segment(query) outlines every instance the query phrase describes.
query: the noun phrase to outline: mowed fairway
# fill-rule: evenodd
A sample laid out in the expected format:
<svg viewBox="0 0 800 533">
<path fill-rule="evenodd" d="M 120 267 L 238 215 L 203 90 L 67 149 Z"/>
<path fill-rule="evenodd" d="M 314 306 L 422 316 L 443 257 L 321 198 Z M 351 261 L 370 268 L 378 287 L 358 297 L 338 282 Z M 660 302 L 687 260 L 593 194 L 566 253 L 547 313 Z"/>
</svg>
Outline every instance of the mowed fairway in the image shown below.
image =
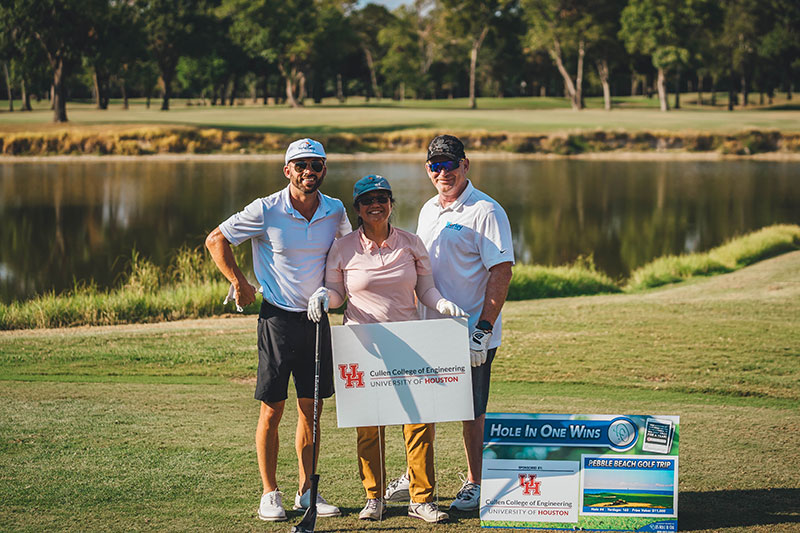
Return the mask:
<svg viewBox="0 0 800 533">
<path fill-rule="evenodd" d="M 129 326 L 0 332 L 0 529 L 7 531 L 186 531 L 286 531 L 301 515 L 290 510 L 288 524 L 259 522 L 255 513 L 260 491 L 252 440 L 258 408 L 252 397 L 255 362 L 255 316 Z M 505 340 L 496 363 L 489 410 L 519 412 L 671 414 L 681 415 L 679 527 L 684 531 L 797 531 L 800 527 L 800 319 L 800 251 L 773 258 L 731 274 L 639 294 L 571 298 L 508 303 L 505 312 Z M 323 495 L 343 509 L 343 518 L 319 518 L 316 531 L 399 530 L 475 531 L 480 525 L 476 514 L 453 514 L 450 524 L 430 526 L 406 517 L 404 505 L 393 504 L 385 522 L 364 524 L 356 518 L 364 499 L 357 472 L 354 429 L 337 429 L 333 400 L 324 409 L 322 454 L 319 467 Z M 437 425 L 436 458 L 440 503 L 448 505 L 460 485 L 457 474 L 465 470 L 458 423 Z M 289 510 L 296 483 L 292 409 L 286 409 L 278 476 Z M 404 460 L 399 428 L 389 429 L 388 472 L 392 477 L 401 474 Z"/>
<path fill-rule="evenodd" d="M 0 113 L 0 132 L 58 130 L 89 127 L 100 130 L 119 126 L 146 125 L 206 127 L 299 135 L 322 135 L 340 133 L 366 134 L 410 130 L 421 130 L 463 132 L 471 131 L 549 133 L 583 130 L 626 131 L 699 131 L 719 133 L 732 133 L 752 129 L 800 132 L 800 109 L 750 109 L 728 112 L 719 106 L 715 108 L 691 106 L 687 108 L 664 113 L 653 107 L 653 101 L 642 97 L 620 101 L 624 106 L 609 112 L 596 108 L 598 100 L 590 101 L 590 108 L 579 112 L 567 109 L 565 100 L 551 98 L 479 99 L 479 110 L 468 110 L 465 101 L 408 101 L 403 105 L 389 101 L 379 104 L 334 106 L 310 104 L 303 108 L 293 109 L 283 106 L 249 104 L 236 106 L 187 106 L 183 100 L 174 99 L 169 112 L 159 111 L 159 101 L 154 100 L 148 110 L 142 101 L 135 101 L 129 110 L 122 110 L 120 103 L 112 103 L 108 110 L 96 110 L 93 105 L 69 102 L 67 111 L 69 124 L 52 124 L 52 113 L 44 101 L 34 107 L 32 112 Z"/>
</svg>

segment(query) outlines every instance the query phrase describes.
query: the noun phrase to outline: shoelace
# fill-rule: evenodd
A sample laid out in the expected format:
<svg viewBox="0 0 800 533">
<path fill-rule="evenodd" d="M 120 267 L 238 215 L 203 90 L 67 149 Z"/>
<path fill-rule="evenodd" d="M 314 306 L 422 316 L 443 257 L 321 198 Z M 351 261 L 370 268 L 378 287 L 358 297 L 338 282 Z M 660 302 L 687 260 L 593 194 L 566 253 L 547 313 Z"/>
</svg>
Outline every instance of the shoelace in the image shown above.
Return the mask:
<svg viewBox="0 0 800 533">
<path fill-rule="evenodd" d="M 268 502 L 270 506 L 278 507 L 281 506 L 281 497 L 282 493 L 278 491 L 274 491 L 268 494 Z"/>
<path fill-rule="evenodd" d="M 395 479 L 390 482 L 388 488 L 394 490 L 398 488 L 404 481 L 407 482 L 406 475 L 407 474 L 403 474 L 400 478 Z"/>
<path fill-rule="evenodd" d="M 375 499 L 369 499 L 366 506 L 368 511 L 377 511 L 379 507 L 379 500 Z"/>
<path fill-rule="evenodd" d="M 463 495 L 468 497 L 472 497 L 478 485 L 469 481 L 465 475 L 459 473 L 459 478 L 462 482 L 462 486 L 457 494 L 456 498 L 460 498 Z"/>
</svg>

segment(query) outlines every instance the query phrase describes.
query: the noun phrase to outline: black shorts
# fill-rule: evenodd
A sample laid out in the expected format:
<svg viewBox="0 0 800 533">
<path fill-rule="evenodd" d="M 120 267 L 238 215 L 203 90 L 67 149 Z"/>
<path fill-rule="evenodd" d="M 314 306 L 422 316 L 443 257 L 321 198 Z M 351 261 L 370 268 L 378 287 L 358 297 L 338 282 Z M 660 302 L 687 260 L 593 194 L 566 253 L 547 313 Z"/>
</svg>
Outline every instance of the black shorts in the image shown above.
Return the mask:
<svg viewBox="0 0 800 533">
<path fill-rule="evenodd" d="M 474 413 L 475 419 L 486 413 L 489 394 L 491 370 L 491 365 L 498 348 L 488 349 L 486 362 L 478 367 L 472 367 L 471 371 L 472 375 L 472 385 Z"/>
<path fill-rule="evenodd" d="M 314 398 L 316 324 L 307 318 L 307 312 L 290 312 L 274 306 L 263 300 L 259 315 L 258 326 L 258 352 L 259 356 L 255 399 L 268 403 L 279 402 L 287 399 L 289 375 L 293 375 L 298 398 Z M 319 325 L 321 338 L 319 398 L 329 398 L 334 394 L 331 345 L 330 328 L 327 315 L 324 315 Z"/>
</svg>

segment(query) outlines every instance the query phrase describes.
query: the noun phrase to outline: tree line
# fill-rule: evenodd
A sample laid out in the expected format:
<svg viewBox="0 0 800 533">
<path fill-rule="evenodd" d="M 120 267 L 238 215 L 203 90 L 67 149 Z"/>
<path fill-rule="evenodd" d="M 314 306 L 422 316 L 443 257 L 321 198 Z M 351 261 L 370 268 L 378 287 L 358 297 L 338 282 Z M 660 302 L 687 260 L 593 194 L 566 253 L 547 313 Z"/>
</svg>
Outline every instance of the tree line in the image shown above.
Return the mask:
<svg viewBox="0 0 800 533">
<path fill-rule="evenodd" d="M 542 95 L 566 96 L 575 110 L 584 108 L 584 95 L 604 95 L 605 108 L 610 110 L 613 95 L 658 94 L 661 109 L 680 106 L 680 93 L 697 91 L 699 103 L 715 105 L 717 91 L 728 92 L 728 107 L 748 105 L 750 92 L 758 92 L 760 103 L 771 102 L 776 91 L 785 91 L 789 99 L 800 75 L 800 1 L 789 0 L 418 0 L 391 11 L 378 4 L 361 5 L 355 0 L 0 0 L 0 55 L 10 111 L 17 96 L 22 98 L 22 110 L 31 109 L 30 98 L 50 98 L 55 122 L 67 121 L 67 98 L 93 98 L 97 108 L 106 110 L 111 97 L 121 98 L 126 109 L 129 97 L 161 97 L 161 109 L 168 110 L 172 96 L 188 97 L 210 105 L 230 105 L 242 98 L 299 106 L 309 97 L 316 102 L 332 95 L 344 102 L 348 95 L 362 95 L 368 99 L 428 99 L 468 97 L 470 107 L 475 108 L 477 95 L 503 97 Z"/>
</svg>

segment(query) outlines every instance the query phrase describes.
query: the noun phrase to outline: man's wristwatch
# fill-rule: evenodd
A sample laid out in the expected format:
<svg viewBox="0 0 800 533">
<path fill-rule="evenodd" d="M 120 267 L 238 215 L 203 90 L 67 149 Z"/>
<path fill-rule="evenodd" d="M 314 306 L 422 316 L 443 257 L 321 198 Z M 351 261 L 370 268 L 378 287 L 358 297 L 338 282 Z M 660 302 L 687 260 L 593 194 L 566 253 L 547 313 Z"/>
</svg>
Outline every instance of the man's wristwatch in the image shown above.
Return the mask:
<svg viewBox="0 0 800 533">
<path fill-rule="evenodd" d="M 481 320 L 476 324 L 476 328 L 482 330 L 482 331 L 491 332 L 493 329 L 493 324 L 486 320 Z"/>
</svg>

